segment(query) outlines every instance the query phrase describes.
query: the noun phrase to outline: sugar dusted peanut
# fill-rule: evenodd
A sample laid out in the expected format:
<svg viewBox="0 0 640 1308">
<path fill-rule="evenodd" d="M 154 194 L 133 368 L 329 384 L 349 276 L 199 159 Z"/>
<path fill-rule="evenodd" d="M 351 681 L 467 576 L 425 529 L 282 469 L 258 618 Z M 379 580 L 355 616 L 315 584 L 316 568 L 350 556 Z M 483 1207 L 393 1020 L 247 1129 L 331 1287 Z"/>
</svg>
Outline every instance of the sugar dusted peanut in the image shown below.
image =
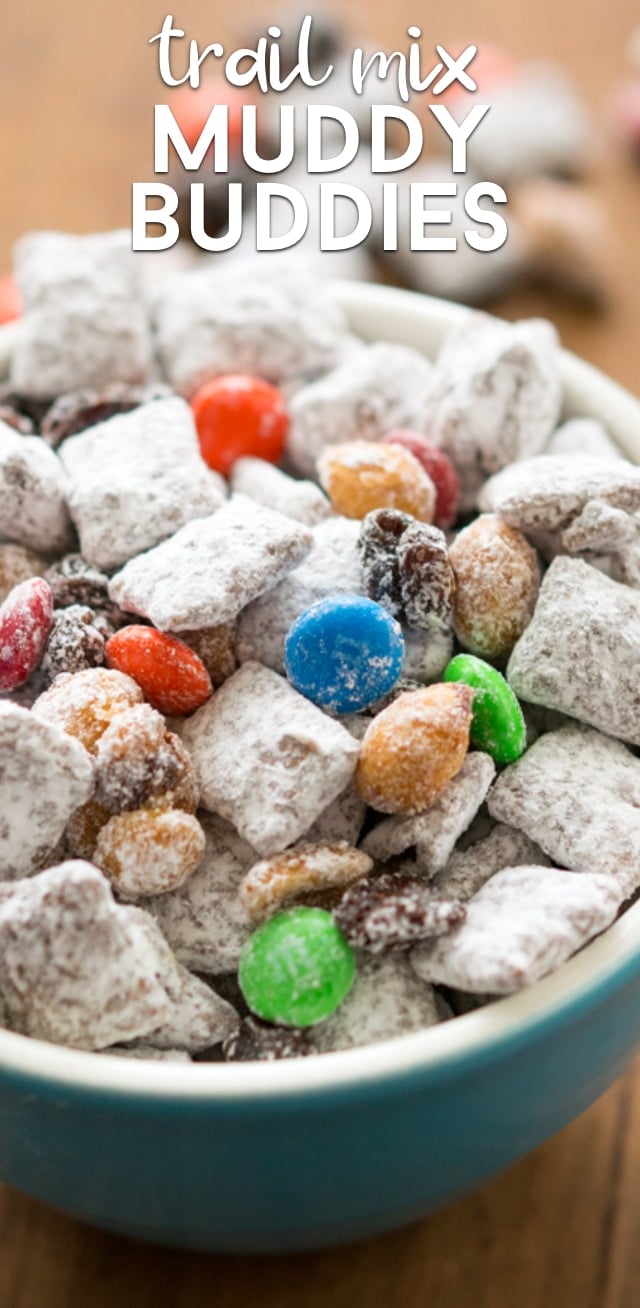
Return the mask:
<svg viewBox="0 0 640 1308">
<path fill-rule="evenodd" d="M 374 718 L 363 738 L 356 774 L 356 782 L 360 795 L 371 807 L 386 813 L 417 813 L 433 804 L 462 766 L 467 752 L 472 715 L 473 692 L 468 686 L 435 684 L 422 690 L 406 692 Z"/>
<path fill-rule="evenodd" d="M 182 811 L 136 810 L 112 817 L 99 833 L 94 856 L 95 860 L 123 896 L 131 899 L 168 892 L 180 886 L 195 870 L 204 855 L 205 839 L 201 826 L 193 816 Z"/>
<path fill-rule="evenodd" d="M 373 510 L 386 507 L 400 510 L 430 524 L 435 514 L 436 494 L 433 483 L 414 455 L 402 447 L 359 440 L 327 447 L 318 459 L 318 471 L 321 484 L 329 496 L 336 511 L 350 518 L 361 519 Z"/>
<path fill-rule="evenodd" d="M 509 653 L 531 619 L 535 605 L 540 582 L 539 568 L 536 552 L 521 533 L 495 514 L 483 514 L 458 534 L 449 552 L 449 557 L 456 579 L 454 606 L 454 626 L 459 642 L 470 652 L 485 657 L 496 657 Z"/>
<path fill-rule="evenodd" d="M 257 922 L 278 910 L 288 901 L 308 893 L 347 886 L 370 871 L 374 864 L 368 855 L 351 847 L 344 840 L 330 844 L 301 844 L 256 864 L 246 875 L 240 887 L 240 900 L 252 921 Z"/>
<path fill-rule="evenodd" d="M 117 671 L 101 668 L 92 668 L 74 674 L 66 673 L 59 675 L 50 688 L 35 701 L 33 711 L 37 718 L 53 723 L 80 741 L 90 753 L 95 753 L 100 737 L 119 712 L 129 708 L 143 700 L 143 693 L 137 684 L 129 677 Z"/>
</svg>

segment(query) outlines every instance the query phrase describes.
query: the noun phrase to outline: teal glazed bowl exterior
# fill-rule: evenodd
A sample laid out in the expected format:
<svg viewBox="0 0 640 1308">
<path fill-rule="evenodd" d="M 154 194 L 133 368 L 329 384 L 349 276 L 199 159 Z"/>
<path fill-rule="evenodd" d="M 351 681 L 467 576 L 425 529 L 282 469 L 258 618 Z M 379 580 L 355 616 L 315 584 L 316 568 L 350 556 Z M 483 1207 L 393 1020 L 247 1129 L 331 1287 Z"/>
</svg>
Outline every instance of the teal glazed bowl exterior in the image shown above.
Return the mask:
<svg viewBox="0 0 640 1308">
<path fill-rule="evenodd" d="M 0 1030 L 0 1176 L 3 1181 L 91 1224 L 159 1243 L 203 1250 L 250 1252 L 297 1250 L 367 1237 L 416 1218 L 453 1199 L 542 1142 L 586 1108 L 622 1073 L 640 1046 L 640 902 L 581 953 L 532 988 L 436 1028 L 366 1048 L 272 1064 L 178 1064 L 134 1061 L 67 1050 Z M 355 331 L 368 338 L 404 341 L 433 356 L 447 328 L 468 311 L 424 296 L 373 286 L 340 285 L 335 288 Z M 629 456 L 640 460 L 640 404 L 593 368 L 564 353 L 565 412 L 599 417 Z M 0 365 L 11 349 L 12 331 L 0 333 Z"/>
</svg>

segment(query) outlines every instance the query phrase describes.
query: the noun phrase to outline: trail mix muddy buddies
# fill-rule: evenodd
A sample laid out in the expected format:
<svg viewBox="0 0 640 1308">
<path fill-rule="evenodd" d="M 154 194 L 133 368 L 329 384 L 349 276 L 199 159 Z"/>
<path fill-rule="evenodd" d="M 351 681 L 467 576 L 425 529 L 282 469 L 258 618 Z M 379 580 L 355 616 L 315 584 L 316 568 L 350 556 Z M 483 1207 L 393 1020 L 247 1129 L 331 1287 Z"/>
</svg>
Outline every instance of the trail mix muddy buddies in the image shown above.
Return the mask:
<svg viewBox="0 0 640 1308">
<path fill-rule="evenodd" d="M 640 475 L 593 420 L 562 421 L 558 342 L 548 323 L 505 324 L 471 313 L 448 337 L 433 364 L 407 345 L 356 339 L 331 291 L 296 264 L 217 268 L 215 261 L 145 288 L 126 232 L 82 237 L 35 233 L 18 244 L 16 266 L 24 300 L 0 407 L 0 1016 L 9 1030 L 77 1048 L 139 1059 L 268 1060 L 321 1054 L 428 1028 L 537 981 L 606 929 L 640 888 L 640 709 L 635 686 L 640 647 Z"/>
</svg>

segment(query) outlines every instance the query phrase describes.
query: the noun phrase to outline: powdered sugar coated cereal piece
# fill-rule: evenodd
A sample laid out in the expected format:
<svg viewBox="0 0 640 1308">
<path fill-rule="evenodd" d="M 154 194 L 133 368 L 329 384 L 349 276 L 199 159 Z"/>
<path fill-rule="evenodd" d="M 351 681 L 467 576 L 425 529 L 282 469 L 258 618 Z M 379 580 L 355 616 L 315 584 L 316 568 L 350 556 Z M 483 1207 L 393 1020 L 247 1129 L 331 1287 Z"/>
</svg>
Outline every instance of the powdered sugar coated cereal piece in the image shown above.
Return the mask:
<svg viewBox="0 0 640 1308">
<path fill-rule="evenodd" d="M 432 806 L 413 816 L 394 815 L 377 824 L 362 841 L 361 848 L 377 861 L 384 862 L 416 846 L 416 873 L 430 877 L 445 866 L 460 835 L 468 827 L 486 796 L 495 775 L 495 765 L 489 755 L 474 751 L 466 757 L 459 772 L 449 783 Z"/>
<path fill-rule="evenodd" d="M 292 624 L 312 604 L 333 595 L 363 593 L 362 580 L 357 546 L 359 531 L 359 522 L 336 515 L 312 528 L 312 547 L 304 560 L 277 585 L 245 608 L 239 616 L 237 650 L 239 661 L 256 660 L 282 674 L 285 670 L 284 657 L 285 638 Z"/>
<path fill-rule="evenodd" d="M 227 973 L 237 968 L 241 951 L 252 930 L 252 926 L 240 900 L 239 887 L 247 871 L 256 862 L 256 851 L 243 840 L 231 825 L 215 815 L 201 812 L 200 817 L 205 836 L 205 853 L 200 865 L 190 878 L 176 890 L 145 900 L 143 906 L 157 921 L 177 958 L 188 967 L 212 975 Z"/>
<path fill-rule="evenodd" d="M 415 628 L 403 627 L 403 635 L 405 643 L 405 656 L 402 671 L 403 679 L 426 684 L 439 681 L 444 670 L 453 655 L 453 631 L 447 626 L 434 626 L 430 631 L 421 631 Z"/>
<path fill-rule="evenodd" d="M 426 433 L 449 454 L 461 479 L 462 509 L 474 507 L 484 479 L 512 462 L 541 453 L 558 419 L 562 395 L 557 338 L 551 325 L 534 320 L 509 324 L 475 312 L 447 336 L 438 358 L 423 421 Z"/>
<path fill-rule="evenodd" d="M 111 598 L 128 611 L 148 617 L 159 630 L 179 633 L 181 629 L 197 629 L 231 621 L 250 602 L 272 587 L 304 558 L 313 543 L 311 533 L 302 524 L 235 494 L 217 513 L 190 523 L 154 549 L 131 560 L 111 581 L 109 591 Z"/>
<path fill-rule="evenodd" d="M 192 519 L 206 517 L 224 502 L 226 491 L 224 480 L 207 468 L 200 455 L 196 430 L 189 405 L 177 395 L 145 404 L 128 413 L 111 418 L 63 441 L 58 454 L 70 480 L 68 507 L 79 534 L 83 556 L 91 565 L 110 571 L 174 533 Z"/>
<path fill-rule="evenodd" d="M 454 849 L 447 863 L 433 878 L 433 887 L 448 897 L 465 901 L 469 900 L 489 878 L 506 867 L 528 865 L 546 866 L 548 861 L 541 848 L 523 832 L 499 822 L 487 835 L 464 849 Z"/>
<path fill-rule="evenodd" d="M 137 907 L 126 907 L 128 920 L 137 927 L 144 937 L 150 963 L 160 984 L 166 992 L 170 1003 L 170 1010 L 162 1026 L 144 1038 L 146 1043 L 161 1049 L 181 1049 L 194 1053 L 210 1048 L 231 1037 L 238 1029 L 239 1021 L 235 1010 L 210 987 L 177 961 L 158 924 L 148 912 Z"/>
<path fill-rule="evenodd" d="M 311 527 L 331 516 L 331 504 L 318 486 L 313 482 L 293 478 L 263 459 L 248 457 L 237 460 L 233 466 L 230 478 L 231 489 L 248 497 L 267 507 L 271 508 Z"/>
<path fill-rule="evenodd" d="M 239 832 L 261 855 L 273 855 L 301 838 L 326 806 L 342 792 L 355 770 L 359 748 L 352 735 L 293 689 L 283 678 L 255 662 L 245 663 L 181 729 L 182 739 L 189 750 L 200 785 L 203 805 L 235 824 Z"/>
<path fill-rule="evenodd" d="M 578 460 L 570 455 L 545 455 L 537 458 L 524 460 L 504 469 L 485 484 L 480 499 L 481 508 L 499 514 L 511 525 L 525 532 L 541 530 L 550 531 L 565 529 L 583 510 L 588 502 L 595 499 L 627 513 L 634 513 L 640 509 L 640 469 L 622 459 L 586 458 Z"/>
<path fill-rule="evenodd" d="M 321 281 L 306 274 L 297 261 L 282 261 L 274 267 L 254 260 L 224 268 L 209 267 L 208 262 L 164 282 L 157 291 L 154 306 L 159 352 L 168 379 L 175 389 L 189 397 L 207 380 L 226 373 L 248 373 L 277 384 L 300 375 L 312 376 L 336 365 L 349 335 L 343 312 L 327 292 Z"/>
<path fill-rule="evenodd" d="M 335 1014 L 314 1027 L 311 1036 L 314 1047 L 320 1053 L 362 1046 L 437 1025 L 441 1019 L 435 993 L 431 987 L 421 982 L 403 954 L 395 952 L 359 959 L 357 976 L 351 991 Z"/>
<path fill-rule="evenodd" d="M 584 552 L 593 552 L 604 554 L 615 552 L 634 540 L 638 534 L 639 523 L 636 517 L 601 500 L 593 499 L 588 501 L 580 513 L 560 535 L 560 547 L 572 555 Z"/>
<path fill-rule="evenodd" d="M 591 160 L 594 133 L 584 106 L 578 98 L 563 68 L 556 63 L 532 61 L 520 65 L 517 75 L 492 84 L 490 90 L 491 111 L 483 121 L 484 131 L 477 132 L 469 145 L 469 161 L 480 177 L 489 177 L 512 184 L 533 174 L 572 175 L 584 169 Z"/>
<path fill-rule="evenodd" d="M 61 553 L 68 549 L 72 540 L 71 525 L 66 502 L 68 486 L 64 471 L 57 457 L 39 437 L 21 436 L 5 423 L 0 420 L 0 536 L 27 548 L 48 553 Z"/>
<path fill-rule="evenodd" d="M 0 602 L 1 604 L 13 588 L 20 583 L 33 577 L 44 576 L 46 569 L 46 564 L 42 558 L 32 551 L 16 544 L 0 544 Z"/>
<path fill-rule="evenodd" d="M 464 990 L 508 994 L 532 983 L 557 967 L 614 920 L 621 903 L 620 888 L 611 876 L 566 871 L 548 867 L 509 867 L 495 874 L 468 903 L 466 921 L 449 935 L 418 946 L 410 953 L 411 965 L 424 980 Z"/>
<path fill-rule="evenodd" d="M 56 726 L 39 720 L 32 712 L 3 700 L 0 704 L 0 879 L 12 879 L 30 874 L 39 868 L 55 848 L 72 813 L 90 797 L 93 789 L 93 769 L 91 761 L 83 747 Z"/>
<path fill-rule="evenodd" d="M 608 578 L 579 559 L 556 557 L 543 581 L 533 618 L 514 648 L 507 669 L 507 679 L 518 697 L 570 715 L 630 743 L 640 745 L 640 708 L 637 701 L 637 672 L 640 655 L 640 597 L 637 592 Z"/>
<path fill-rule="evenodd" d="M 497 779 L 487 804 L 493 817 L 527 833 L 555 863 L 574 870 L 606 873 L 617 879 L 625 899 L 640 886 L 640 761 L 621 743 L 590 728 L 575 724 L 544 735 Z"/>
<path fill-rule="evenodd" d="M 151 362 L 151 347 L 138 264 L 131 251 L 130 233 L 123 230 L 84 236 L 47 232 L 32 233 L 18 242 L 14 250 L 17 277 L 25 308 L 20 336 L 12 359 L 11 384 L 19 394 L 48 400 L 85 386 L 101 388 L 111 381 L 140 382 L 147 379 Z"/>
<path fill-rule="evenodd" d="M 0 984 L 12 1028 L 33 1037 L 85 1049 L 99 1049 L 118 1042 L 149 1035 L 170 1016 L 170 1002 L 149 961 L 143 934 L 130 920 L 126 910 L 114 904 L 107 881 L 95 867 L 81 861 L 69 861 L 16 884 L 14 894 L 0 902 Z"/>
<path fill-rule="evenodd" d="M 432 377 L 433 367 L 424 356 L 407 346 L 377 341 L 294 395 L 290 405 L 291 424 L 287 446 L 288 454 L 296 470 L 305 475 L 314 475 L 317 458 L 328 445 L 358 440 L 379 441 L 393 429 L 399 427 L 412 427 L 420 423 Z"/>
<path fill-rule="evenodd" d="M 603 425 L 598 420 L 590 418 L 573 418 L 562 424 L 552 435 L 545 449 L 546 455 L 595 458 L 620 459 L 624 457 L 620 449 L 611 438 Z"/>
</svg>

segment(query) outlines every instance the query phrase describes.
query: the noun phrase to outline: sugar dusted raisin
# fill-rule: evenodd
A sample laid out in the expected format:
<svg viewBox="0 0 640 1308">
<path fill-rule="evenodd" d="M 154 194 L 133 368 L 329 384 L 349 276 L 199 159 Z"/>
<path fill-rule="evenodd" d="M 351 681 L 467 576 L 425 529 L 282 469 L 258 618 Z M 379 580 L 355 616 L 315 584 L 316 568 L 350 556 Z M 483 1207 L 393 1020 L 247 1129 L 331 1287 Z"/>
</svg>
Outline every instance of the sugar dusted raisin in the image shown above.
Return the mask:
<svg viewBox="0 0 640 1308">
<path fill-rule="evenodd" d="M 410 945 L 414 942 L 445 934 L 462 923 L 466 916 L 465 905 L 459 901 L 445 899 L 424 880 L 398 873 L 388 873 L 375 878 L 361 880 L 347 890 L 333 915 L 346 938 L 353 947 L 363 949 L 371 953 L 379 953 L 388 948 Z"/>
<path fill-rule="evenodd" d="M 454 627 L 460 644 L 467 650 L 483 657 L 498 657 L 509 653 L 530 621 L 535 607 L 540 581 L 540 573 L 536 552 L 522 534 L 496 514 L 483 514 L 460 532 L 450 549 L 449 556 L 457 580 L 454 604 Z"/>
<path fill-rule="evenodd" d="M 0 544 L 0 603 L 4 602 L 9 593 L 17 585 L 33 577 L 43 576 L 46 570 L 46 565 L 41 557 L 32 551 L 16 544 Z"/>
<path fill-rule="evenodd" d="M 104 668 L 93 668 L 74 673 L 61 673 L 49 688 L 34 702 L 33 711 L 41 719 L 52 722 L 81 742 L 90 753 L 95 753 L 99 739 L 114 718 L 120 713 L 143 700 L 142 691 L 131 678 L 117 671 Z"/>
<path fill-rule="evenodd" d="M 130 615 L 124 615 L 118 607 L 108 597 L 109 577 L 91 565 L 79 554 L 69 554 L 51 566 L 45 573 L 45 578 L 52 589 L 55 609 L 63 609 L 77 604 L 91 609 L 99 616 L 107 620 L 114 629 L 132 621 Z"/>
<path fill-rule="evenodd" d="M 400 447 L 360 440 L 327 446 L 319 457 L 317 466 L 321 484 L 329 496 L 336 511 L 349 518 L 362 519 L 372 510 L 382 507 L 395 508 L 426 522 L 431 522 L 435 511 L 436 495 L 434 485 L 416 458 L 407 450 Z"/>
<path fill-rule="evenodd" d="M 472 715 L 473 693 L 469 686 L 437 684 L 401 695 L 371 721 L 363 739 L 356 772 L 356 784 L 361 798 L 376 810 L 387 813 L 417 813 L 433 804 L 462 766 L 468 747 Z"/>
<path fill-rule="evenodd" d="M 435 624 L 447 625 L 451 619 L 455 587 L 455 577 L 450 563 L 444 534 L 437 528 L 424 523 L 414 522 L 403 534 L 398 544 L 397 554 L 399 575 L 405 621 L 410 625 L 427 631 Z"/>
<path fill-rule="evenodd" d="M 380 508 L 368 513 L 362 521 L 358 546 L 365 590 L 368 597 L 384 606 L 395 617 L 401 619 L 403 615 L 403 603 L 400 582 L 397 551 L 400 538 L 414 520 L 410 515 L 393 508 Z"/>
<path fill-rule="evenodd" d="M 241 1023 L 239 1029 L 223 1042 L 222 1049 L 225 1061 L 272 1061 L 288 1058 L 304 1056 L 314 1052 L 307 1032 L 299 1029 L 269 1026 L 253 1017 L 247 1017 Z"/>
<path fill-rule="evenodd" d="M 80 605 L 73 605 L 68 608 L 54 611 L 52 626 L 42 662 L 43 670 L 52 682 L 58 674 L 66 672 L 74 673 L 88 668 L 102 666 L 104 662 L 105 641 L 103 633 L 95 622 L 95 615 L 91 609 Z"/>
<path fill-rule="evenodd" d="M 178 808 L 194 813 L 198 800 L 198 791 L 189 755 L 178 737 L 167 730 L 163 717 L 147 704 L 140 704 L 118 715 L 103 734 L 98 743 L 96 757 L 96 799 L 111 814 L 148 807 L 156 809 Z"/>
<path fill-rule="evenodd" d="M 142 809 L 123 813 L 112 817 L 99 833 L 93 860 L 110 878 L 122 897 L 133 899 L 165 893 L 177 888 L 193 873 L 203 857 L 205 849 L 205 837 L 201 826 L 194 816 L 183 811 Z"/>
<path fill-rule="evenodd" d="M 101 391 L 90 389 L 67 393 L 58 397 L 44 415 L 41 426 L 41 437 L 54 449 L 66 438 L 119 414 L 128 412 L 154 399 L 161 398 L 171 392 L 163 385 L 134 386 L 115 381 Z"/>
<path fill-rule="evenodd" d="M 220 686 L 236 671 L 238 664 L 236 653 L 236 623 L 226 623 L 199 630 L 180 631 L 180 639 L 196 653 L 202 662 L 209 676 L 214 689 Z"/>
</svg>

